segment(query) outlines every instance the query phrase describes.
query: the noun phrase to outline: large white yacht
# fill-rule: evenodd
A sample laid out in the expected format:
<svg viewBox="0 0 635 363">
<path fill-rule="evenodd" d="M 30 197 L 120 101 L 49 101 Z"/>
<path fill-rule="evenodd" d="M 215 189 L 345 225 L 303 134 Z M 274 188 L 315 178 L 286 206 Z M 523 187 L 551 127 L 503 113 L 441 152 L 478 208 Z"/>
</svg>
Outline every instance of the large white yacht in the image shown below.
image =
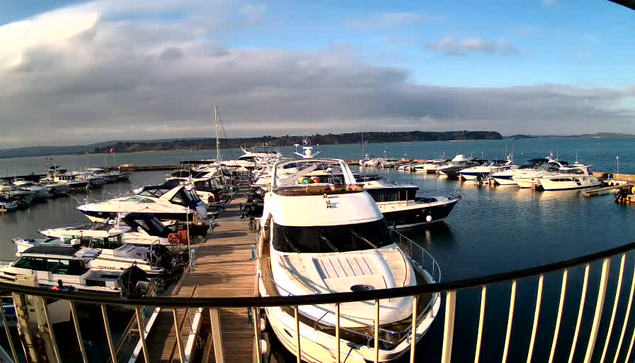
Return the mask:
<svg viewBox="0 0 635 363">
<path fill-rule="evenodd" d="M 479 164 L 468 158 L 463 154 L 457 154 L 452 160 L 445 165 L 441 166 L 437 169 L 440 174 L 450 179 L 457 179 L 461 170 L 469 168 Z"/>
<path fill-rule="evenodd" d="M 599 186 L 602 182 L 591 173 L 589 165 L 575 164 L 570 166 L 561 168 L 556 172 L 545 174 L 538 181 L 539 185 L 545 190 L 565 190 L 585 188 Z"/>
<path fill-rule="evenodd" d="M 549 158 L 546 163 L 542 164 L 539 168 L 535 169 L 525 169 L 525 171 L 513 176 L 512 179 L 520 188 L 531 188 L 536 187 L 538 183 L 540 178 L 549 173 L 553 173 L 559 170 L 568 166 L 568 163 L 565 161 L 560 161 L 553 159 Z"/>
<path fill-rule="evenodd" d="M 355 180 L 354 176 L 344 161 L 335 159 L 314 159 L 305 161 L 302 169 L 296 175 L 280 180 L 276 177 L 277 170 L 285 168 L 286 162 L 279 162 L 274 165 L 270 191 L 266 195 L 259 246 L 259 280 L 261 296 L 310 295 L 392 288 L 434 283 L 438 281 L 438 267 L 427 270 L 416 264 L 393 239 L 394 231 L 389 230 L 381 212 L 372 198 Z M 293 309 L 277 307 L 265 308 L 270 325 L 281 342 L 290 352 L 297 354 L 297 340 L 299 335 L 302 360 L 308 362 L 362 362 L 374 360 L 375 354 L 373 337 L 375 309 L 374 300 L 340 304 L 341 356 L 336 358 L 335 314 L 334 305 L 308 305 L 299 307 L 299 334 L 296 328 Z M 393 361 L 403 355 L 410 347 L 413 299 L 409 297 L 380 300 L 379 362 Z M 417 315 L 416 333 L 419 340 L 427 330 L 437 315 L 440 305 L 440 294 L 420 295 L 415 311 Z M 301 184 L 300 179 L 317 169 L 332 170 L 342 176 L 330 180 L 341 180 L 340 184 L 321 183 Z M 429 261 L 435 261 L 430 255 L 426 255 Z M 418 246 L 411 241 L 409 248 Z M 418 253 L 427 254 L 422 248 Z"/>
<path fill-rule="evenodd" d="M 205 205 L 200 199 L 191 186 L 179 185 L 171 189 L 164 188 L 160 186 L 152 187 L 145 187 L 137 191 L 136 195 L 117 198 L 101 202 L 82 205 L 76 208 L 89 218 L 92 222 L 103 222 L 108 219 L 114 218 L 121 213 L 140 213 L 153 214 L 158 218 L 164 220 L 192 221 L 195 216 L 201 221 L 207 221 L 207 210 Z"/>
</svg>

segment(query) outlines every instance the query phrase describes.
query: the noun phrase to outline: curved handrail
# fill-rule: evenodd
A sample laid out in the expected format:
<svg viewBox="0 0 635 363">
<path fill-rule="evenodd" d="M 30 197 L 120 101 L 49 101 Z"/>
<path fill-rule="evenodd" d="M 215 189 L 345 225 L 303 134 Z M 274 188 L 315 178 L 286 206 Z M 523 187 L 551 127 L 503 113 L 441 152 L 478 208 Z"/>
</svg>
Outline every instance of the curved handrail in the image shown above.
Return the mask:
<svg viewBox="0 0 635 363">
<path fill-rule="evenodd" d="M 4 291 L 86 303 L 124 306 L 129 305 L 170 307 L 174 308 L 189 307 L 256 307 L 289 306 L 342 303 L 364 300 L 373 300 L 403 297 L 483 286 L 562 270 L 568 268 L 581 265 L 628 252 L 635 249 L 635 241 L 625 245 L 575 258 L 524 269 L 455 281 L 418 286 L 365 291 L 327 294 L 281 297 L 244 297 L 200 298 L 165 297 L 139 298 L 128 299 L 121 296 L 111 296 L 100 294 L 81 292 L 60 292 L 47 289 L 18 285 L 4 282 L 0 282 L 0 291 Z"/>
</svg>

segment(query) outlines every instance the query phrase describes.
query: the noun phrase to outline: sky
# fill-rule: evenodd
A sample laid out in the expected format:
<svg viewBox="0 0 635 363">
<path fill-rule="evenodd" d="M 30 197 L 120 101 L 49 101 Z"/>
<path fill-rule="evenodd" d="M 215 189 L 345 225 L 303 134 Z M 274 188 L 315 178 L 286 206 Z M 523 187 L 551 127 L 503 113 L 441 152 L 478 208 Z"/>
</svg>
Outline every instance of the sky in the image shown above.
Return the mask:
<svg viewBox="0 0 635 363">
<path fill-rule="evenodd" d="M 128 0 L 96 1 L 0 0 L 0 148 L 43 145 L 71 145 L 113 140 L 191 137 L 214 137 L 213 105 L 218 106 L 228 137 L 302 135 L 307 127 L 312 133 L 359 131 L 404 131 L 491 130 L 507 135 L 525 133 L 537 135 L 607 132 L 635 133 L 635 46 L 635 11 L 604 0 L 442 1 L 429 2 L 360 0 L 319 2 L 224 0 Z"/>
</svg>

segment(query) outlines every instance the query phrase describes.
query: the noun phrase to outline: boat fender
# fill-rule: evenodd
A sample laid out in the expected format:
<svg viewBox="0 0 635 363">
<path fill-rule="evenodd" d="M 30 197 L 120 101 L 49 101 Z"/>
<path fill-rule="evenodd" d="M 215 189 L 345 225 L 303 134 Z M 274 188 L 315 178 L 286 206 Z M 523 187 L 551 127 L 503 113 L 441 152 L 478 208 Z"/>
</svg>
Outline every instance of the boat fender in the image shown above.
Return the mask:
<svg viewBox="0 0 635 363">
<path fill-rule="evenodd" d="M 168 242 L 173 245 L 179 242 L 179 237 L 178 235 L 174 233 L 170 233 L 168 236 Z"/>
</svg>

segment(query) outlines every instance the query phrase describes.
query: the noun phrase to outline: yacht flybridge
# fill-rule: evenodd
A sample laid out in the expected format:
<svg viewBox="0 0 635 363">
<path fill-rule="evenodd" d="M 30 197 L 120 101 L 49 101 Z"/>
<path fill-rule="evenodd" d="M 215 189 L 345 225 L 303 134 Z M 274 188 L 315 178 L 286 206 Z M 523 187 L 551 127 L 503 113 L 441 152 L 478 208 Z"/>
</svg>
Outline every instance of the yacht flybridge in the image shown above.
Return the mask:
<svg viewBox="0 0 635 363">
<path fill-rule="evenodd" d="M 589 165 L 575 164 L 570 166 L 561 168 L 556 172 L 544 174 L 538 181 L 543 190 L 563 190 L 578 189 L 599 186 L 602 182 L 591 173 Z"/>
<path fill-rule="evenodd" d="M 278 296 L 324 294 L 392 288 L 439 282 L 440 271 L 434 259 L 416 244 L 408 240 L 407 251 L 417 248 L 416 254 L 425 255 L 432 267 L 428 270 L 423 268 L 425 260 L 414 262 L 393 238 L 398 235 L 400 244 L 406 238 L 388 228 L 383 215 L 370 195 L 356 181 L 345 161 L 336 159 L 307 159 L 300 164 L 298 173 L 281 180 L 277 174 L 292 162 L 278 162 L 273 165 L 271 187 L 266 194 L 258 252 L 259 258 L 258 266 L 260 290 L 263 296 Z M 296 354 L 298 337 L 300 341 L 302 360 L 309 362 L 361 362 L 375 360 L 374 337 L 375 301 L 366 301 L 340 304 L 340 342 L 342 349 L 340 357 L 336 357 L 335 312 L 333 305 L 299 306 L 299 333 L 298 333 L 293 309 L 274 307 L 265 309 L 269 321 L 278 338 L 289 351 Z M 417 306 L 413 309 L 412 298 L 398 298 L 380 301 L 379 362 L 391 361 L 403 355 L 410 347 L 412 315 L 414 310 L 417 315 L 416 331 L 418 340 L 427 331 L 437 314 L 440 306 L 440 294 L 421 295 Z M 327 183 L 316 180 L 309 184 L 303 182 L 307 175 L 317 170 L 338 174 Z"/>
</svg>

